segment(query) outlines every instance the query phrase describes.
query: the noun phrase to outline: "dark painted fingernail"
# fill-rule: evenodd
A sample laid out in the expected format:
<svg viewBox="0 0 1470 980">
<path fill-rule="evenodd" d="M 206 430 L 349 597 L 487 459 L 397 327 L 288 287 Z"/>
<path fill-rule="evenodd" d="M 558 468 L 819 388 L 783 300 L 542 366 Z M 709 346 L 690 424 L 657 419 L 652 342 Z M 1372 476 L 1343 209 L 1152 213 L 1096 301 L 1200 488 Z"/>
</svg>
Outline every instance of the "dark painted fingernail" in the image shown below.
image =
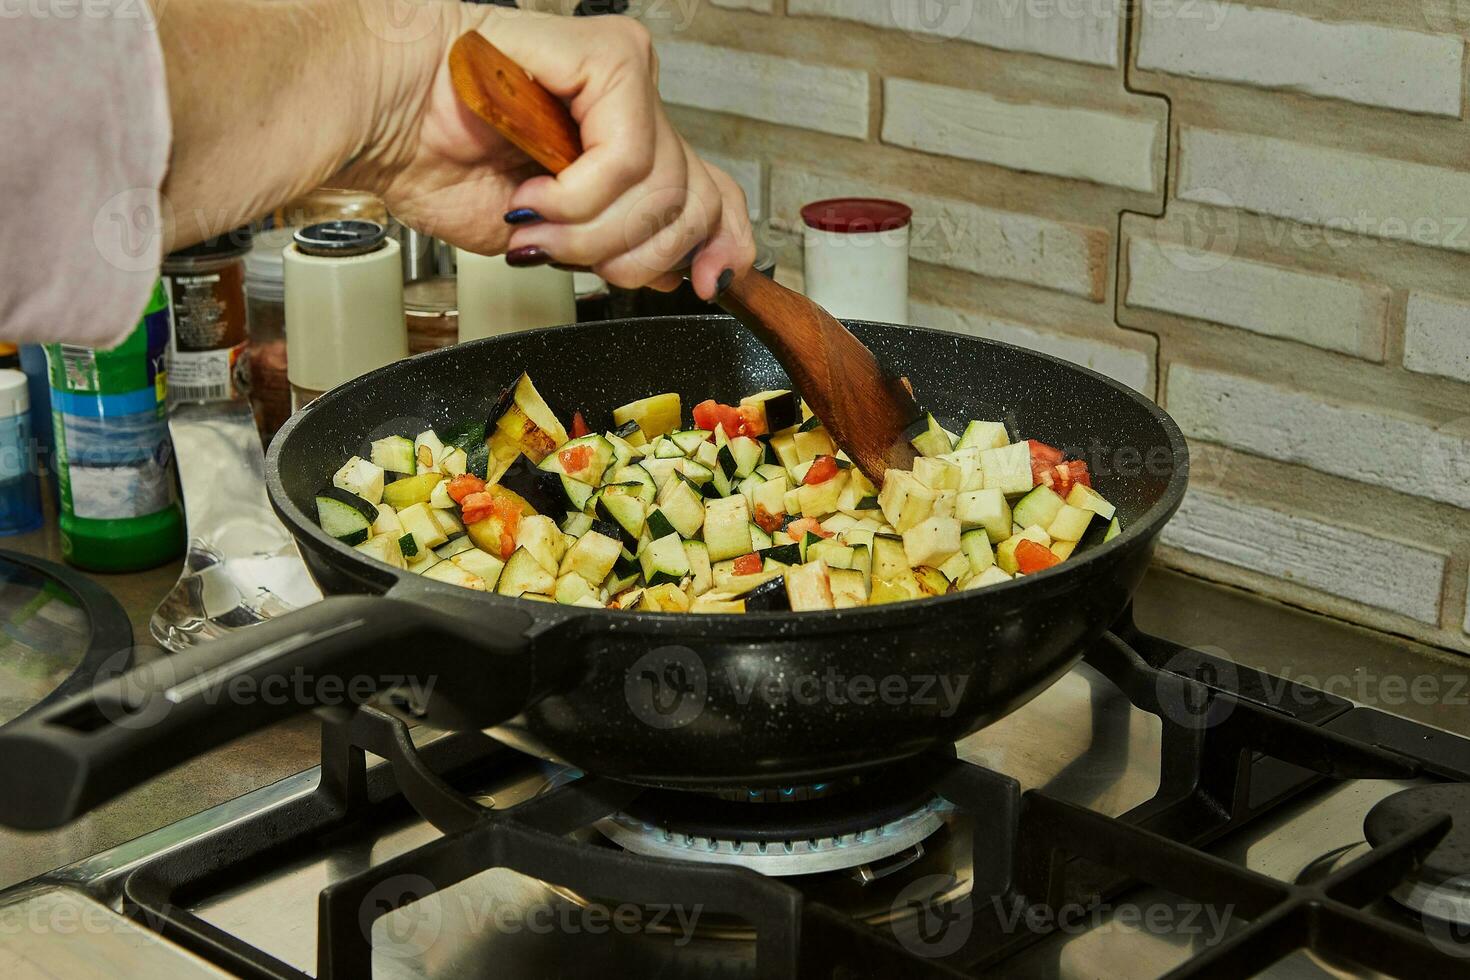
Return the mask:
<svg viewBox="0 0 1470 980">
<path fill-rule="evenodd" d="M 733 269 L 725 268 L 720 274 L 717 280 L 716 297 L 722 294 L 728 289 L 732 282 L 734 277 Z"/>
<path fill-rule="evenodd" d="M 513 267 L 529 267 L 545 265 L 552 262 L 552 257 L 538 246 L 524 246 L 507 252 L 505 256 L 506 265 Z"/>
<path fill-rule="evenodd" d="M 543 220 L 539 213 L 529 208 L 517 208 L 505 213 L 503 219 L 507 224 L 516 225 L 524 224 Z"/>
<path fill-rule="evenodd" d="M 590 267 L 579 265 L 573 265 L 554 262 L 550 262 L 551 267 L 558 270 L 576 273 L 584 273 L 592 271 Z"/>
</svg>

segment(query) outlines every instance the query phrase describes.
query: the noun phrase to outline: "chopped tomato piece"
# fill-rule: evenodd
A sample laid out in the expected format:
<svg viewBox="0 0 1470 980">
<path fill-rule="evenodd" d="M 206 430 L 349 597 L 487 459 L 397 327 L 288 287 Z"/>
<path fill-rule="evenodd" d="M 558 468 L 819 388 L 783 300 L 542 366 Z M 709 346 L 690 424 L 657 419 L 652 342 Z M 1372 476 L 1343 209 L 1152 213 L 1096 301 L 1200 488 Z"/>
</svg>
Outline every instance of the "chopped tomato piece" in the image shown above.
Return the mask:
<svg viewBox="0 0 1470 980">
<path fill-rule="evenodd" d="M 763 561 L 759 554 L 753 553 L 734 559 L 732 569 L 735 575 L 747 575 L 759 573 L 763 566 Z"/>
<path fill-rule="evenodd" d="M 1091 486 L 1090 474 L 1085 461 L 1075 460 L 1058 464 L 1052 469 L 1053 481 L 1048 484 L 1057 493 L 1065 499 L 1074 485 Z"/>
<path fill-rule="evenodd" d="M 570 433 L 570 437 L 574 439 L 590 434 L 590 429 L 582 412 L 578 410 L 574 412 Z"/>
<path fill-rule="evenodd" d="M 482 492 L 486 486 L 485 481 L 474 474 L 464 473 L 451 479 L 446 489 L 450 497 L 457 503 L 463 503 L 464 499 L 469 495 Z"/>
<path fill-rule="evenodd" d="M 825 539 L 833 536 L 833 532 L 823 529 L 815 518 L 804 517 L 790 523 L 785 530 L 797 542 L 802 541 L 807 533 L 811 533 Z"/>
<path fill-rule="evenodd" d="M 783 514 L 779 513 L 773 514 L 766 509 L 763 505 L 757 504 L 755 510 L 753 521 L 764 531 L 768 534 L 772 534 L 783 525 Z"/>
<path fill-rule="evenodd" d="M 499 558 L 507 561 L 516 549 L 516 533 L 522 512 L 520 504 L 509 497 L 489 492 L 469 494 L 462 503 L 462 518 L 466 524 L 477 524 L 489 522 L 499 545 Z"/>
<path fill-rule="evenodd" d="M 594 451 L 592 447 L 584 445 L 567 448 L 558 452 L 558 460 L 566 473 L 580 472 L 586 468 L 591 461 Z"/>
<path fill-rule="evenodd" d="M 743 409 L 721 404 L 711 398 L 694 406 L 693 415 L 695 427 L 713 432 L 716 427 L 723 426 L 727 437 L 760 435 L 759 421 L 753 421 Z"/>
<path fill-rule="evenodd" d="M 1018 569 L 1022 574 L 1032 574 L 1060 563 L 1061 559 L 1048 548 L 1034 541 L 1028 540 L 1021 540 L 1015 548 L 1015 557 Z"/>
<path fill-rule="evenodd" d="M 827 455 L 817 455 L 803 478 L 804 485 L 816 485 L 827 482 L 837 474 L 839 468 L 835 457 Z"/>
<path fill-rule="evenodd" d="M 1033 438 L 1028 441 L 1030 455 L 1033 462 L 1041 460 L 1053 466 L 1062 462 L 1066 455 L 1060 450 Z"/>
</svg>

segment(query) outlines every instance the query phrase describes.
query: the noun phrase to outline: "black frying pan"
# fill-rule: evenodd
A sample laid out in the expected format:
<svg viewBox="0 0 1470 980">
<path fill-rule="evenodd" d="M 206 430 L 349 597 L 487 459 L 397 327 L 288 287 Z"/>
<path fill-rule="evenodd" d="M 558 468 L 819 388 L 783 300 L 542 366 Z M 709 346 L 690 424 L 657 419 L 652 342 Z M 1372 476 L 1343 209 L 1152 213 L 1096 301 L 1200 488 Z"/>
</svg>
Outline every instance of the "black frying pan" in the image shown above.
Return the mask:
<svg viewBox="0 0 1470 980">
<path fill-rule="evenodd" d="M 1004 418 L 1023 436 L 1040 439 L 1090 460 L 1097 489 L 1117 505 L 1122 535 L 1084 548 L 1053 569 L 1000 586 L 907 603 L 843 611 L 726 616 L 590 610 L 495 596 L 442 585 L 376 562 L 324 535 L 315 523 L 313 496 L 350 454 L 366 452 L 368 439 L 484 415 L 501 389 L 525 370 L 561 417 L 583 408 L 595 430 L 612 406 L 659 391 L 679 390 L 687 406 L 709 396 L 726 402 L 785 381 L 772 356 L 730 318 L 711 316 L 590 323 L 489 339 L 410 358 L 335 389 L 289 421 L 269 447 L 267 473 L 270 498 L 327 597 L 319 604 L 162 660 L 28 717 L 0 732 L 0 822 L 19 827 L 55 826 L 180 762 L 288 714 L 330 702 L 341 710 L 386 687 L 400 712 L 448 729 L 495 727 L 550 755 L 607 777 L 680 788 L 800 785 L 895 762 L 956 739 L 1007 714 L 1056 680 L 1119 615 L 1143 575 L 1156 537 L 1181 500 L 1187 480 L 1187 447 L 1176 425 L 1151 402 L 1111 380 L 1056 359 L 995 342 L 909 327 L 855 322 L 853 329 L 888 366 L 912 378 L 920 403 L 943 419 Z M 403 674 L 419 683 L 417 695 L 403 694 Z"/>
</svg>

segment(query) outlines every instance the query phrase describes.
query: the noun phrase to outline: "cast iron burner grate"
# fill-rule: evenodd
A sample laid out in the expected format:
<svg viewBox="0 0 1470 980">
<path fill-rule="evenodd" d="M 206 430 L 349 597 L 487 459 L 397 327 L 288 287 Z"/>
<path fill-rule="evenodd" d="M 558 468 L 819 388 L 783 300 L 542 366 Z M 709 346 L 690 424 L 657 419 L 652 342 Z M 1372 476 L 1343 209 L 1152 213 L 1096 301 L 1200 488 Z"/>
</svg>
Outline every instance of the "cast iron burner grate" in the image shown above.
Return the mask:
<svg viewBox="0 0 1470 980">
<path fill-rule="evenodd" d="M 741 867 L 646 857 L 565 836 L 622 812 L 635 812 L 648 790 L 588 775 L 505 810 L 488 810 L 451 787 L 457 777 L 509 765 L 516 753 L 476 732 L 444 738 L 418 751 L 401 722 L 367 708 L 347 723 L 324 725 L 322 775 L 315 793 L 240 822 L 225 841 L 210 837 L 170 851 L 133 871 L 123 883 L 123 908 L 142 923 L 241 976 L 302 978 L 307 975 L 186 911 L 189 898 L 257 870 L 263 861 L 309 848 L 312 841 L 408 803 L 446 836 L 330 885 L 318 895 L 317 978 L 324 980 L 372 975 L 371 921 L 490 868 L 504 868 L 587 895 L 614 896 L 631 903 L 696 906 L 740 918 L 754 929 L 754 975 L 764 978 L 854 976 L 958 977 L 999 963 L 1046 932 L 1005 929 L 972 913 L 960 942 L 950 943 L 945 926 L 981 898 L 1015 899 L 1060 910 L 1086 906 L 1143 881 L 1244 916 L 1250 924 L 1169 974 L 1182 979 L 1252 975 L 1299 947 L 1349 959 L 1393 975 L 1470 977 L 1470 958 L 1448 956 L 1429 936 L 1362 911 L 1410 878 L 1450 832 L 1450 817 L 1431 813 L 1396 830 L 1364 857 L 1311 884 L 1278 882 L 1196 849 L 1323 778 L 1402 778 L 1419 775 L 1470 782 L 1470 751 L 1438 745 L 1433 758 L 1414 761 L 1425 731 L 1303 687 L 1268 685 L 1261 676 L 1229 664 L 1237 681 L 1232 692 L 1204 686 L 1195 675 L 1221 676 L 1223 665 L 1202 654 L 1139 633 L 1126 621 L 1087 656 L 1138 707 L 1163 719 L 1160 790 L 1153 800 L 1116 819 L 1020 787 L 1007 776 L 948 757 L 930 758 L 930 790 L 966 817 L 991 860 L 976 863 L 970 896 L 944 909 L 939 929 L 922 914 L 915 934 L 865 925 L 806 896 L 794 885 Z M 1179 705 L 1193 705 L 1209 725 L 1180 719 Z M 423 886 L 384 892 L 384 885 L 411 879 Z M 1373 746 L 1341 733 L 1372 730 Z M 367 769 L 364 749 L 391 763 Z"/>
</svg>

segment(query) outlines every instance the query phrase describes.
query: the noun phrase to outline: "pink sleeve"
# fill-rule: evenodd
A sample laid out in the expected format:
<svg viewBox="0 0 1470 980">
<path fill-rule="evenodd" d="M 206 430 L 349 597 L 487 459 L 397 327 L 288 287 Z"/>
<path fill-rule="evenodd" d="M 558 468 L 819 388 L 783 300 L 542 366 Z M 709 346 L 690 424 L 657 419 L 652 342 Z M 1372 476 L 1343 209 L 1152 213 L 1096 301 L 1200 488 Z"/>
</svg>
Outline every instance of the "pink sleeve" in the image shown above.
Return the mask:
<svg viewBox="0 0 1470 980">
<path fill-rule="evenodd" d="M 168 163 L 171 134 L 162 52 L 147 0 L 84 0 L 73 5 L 25 4 L 0 30 L 0 141 L 6 163 L 0 169 L 0 211 L 5 225 L 0 244 L 0 340 L 110 346 L 124 337 L 141 315 L 162 260 L 158 224 L 160 189 Z"/>
</svg>

